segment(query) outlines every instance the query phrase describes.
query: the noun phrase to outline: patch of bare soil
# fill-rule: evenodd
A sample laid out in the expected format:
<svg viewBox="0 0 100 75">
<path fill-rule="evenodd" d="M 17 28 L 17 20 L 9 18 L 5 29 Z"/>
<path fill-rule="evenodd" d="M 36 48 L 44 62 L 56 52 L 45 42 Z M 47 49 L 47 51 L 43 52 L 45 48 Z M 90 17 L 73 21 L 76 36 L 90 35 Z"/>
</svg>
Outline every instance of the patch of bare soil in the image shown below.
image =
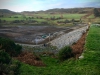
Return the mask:
<svg viewBox="0 0 100 75">
<path fill-rule="evenodd" d="M 15 41 L 15 42 L 29 44 L 36 44 L 36 37 L 38 40 L 42 40 L 45 38 L 41 37 L 44 35 L 49 36 L 49 34 L 53 34 L 52 35 L 57 32 L 61 31 L 66 30 L 66 31 L 70 29 L 68 28 L 59 27 L 49 26 L 17 26 L 11 27 L 7 26 L 5 27 L 0 27 L 0 36 L 3 37 L 7 37 Z M 45 41 L 48 42 L 48 41 L 49 40 Z M 37 41 L 40 42 L 42 41 Z"/>
<path fill-rule="evenodd" d="M 33 54 L 34 53 L 28 52 L 23 52 L 17 57 L 16 58 L 16 59 L 27 64 L 37 66 L 45 66 L 45 65 L 41 60 L 41 59 Z"/>
<path fill-rule="evenodd" d="M 84 33 L 80 39 L 79 39 L 77 43 L 76 43 L 71 46 L 73 55 L 74 55 L 75 59 L 76 59 L 80 58 L 78 57 L 81 56 L 82 52 L 83 52 L 85 43 L 85 40 L 87 33 L 88 32 Z"/>
</svg>

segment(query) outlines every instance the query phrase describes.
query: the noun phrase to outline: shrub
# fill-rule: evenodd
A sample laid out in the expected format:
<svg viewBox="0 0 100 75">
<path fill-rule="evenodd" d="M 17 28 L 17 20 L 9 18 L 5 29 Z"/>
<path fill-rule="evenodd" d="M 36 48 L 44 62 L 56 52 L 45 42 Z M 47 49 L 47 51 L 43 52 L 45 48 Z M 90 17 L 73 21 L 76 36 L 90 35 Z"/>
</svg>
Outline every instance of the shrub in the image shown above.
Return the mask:
<svg viewBox="0 0 100 75">
<path fill-rule="evenodd" d="M 22 21 L 18 20 L 14 20 L 13 23 L 20 23 Z"/>
<path fill-rule="evenodd" d="M 14 60 L 10 60 L 10 63 L 9 64 L 4 62 L 4 60 L 1 60 L 0 63 L 0 75 L 19 75 L 20 73 L 20 69 L 19 69 L 21 64 L 20 63 L 19 61 Z M 4 59 L 5 57 L 3 54 L 2 58 Z M 9 54 L 7 53 L 3 51 L 3 53 Z M 5 60 L 6 62 L 7 57 Z M 0 51 L 0 53 L 1 53 L 1 52 Z M 0 56 L 0 58 L 1 58 L 1 57 Z M 2 62 L 1 63 L 1 61 L 2 61 Z"/>
<path fill-rule="evenodd" d="M 21 63 L 20 62 L 16 60 L 12 60 L 12 63 L 9 67 L 11 73 L 13 71 L 14 72 L 13 75 L 20 75 L 20 69 Z"/>
<path fill-rule="evenodd" d="M 20 54 L 22 50 L 22 45 L 21 47 L 18 43 L 15 48 L 15 55 L 16 55 Z"/>
<path fill-rule="evenodd" d="M 70 46 L 66 46 L 64 47 L 59 51 L 58 58 L 62 61 L 71 57 L 72 55 L 72 50 Z"/>
<path fill-rule="evenodd" d="M 0 48 L 6 50 L 4 51 L 10 54 L 12 56 L 17 56 L 21 51 L 22 47 L 19 45 L 17 45 L 14 43 L 15 42 L 7 38 L 4 38 L 0 37 L 0 44 L 2 47 Z"/>
<path fill-rule="evenodd" d="M 4 50 L 0 50 L 0 63 L 6 64 L 10 64 L 9 63 L 11 60 L 11 58 L 8 53 L 3 51 Z"/>
</svg>

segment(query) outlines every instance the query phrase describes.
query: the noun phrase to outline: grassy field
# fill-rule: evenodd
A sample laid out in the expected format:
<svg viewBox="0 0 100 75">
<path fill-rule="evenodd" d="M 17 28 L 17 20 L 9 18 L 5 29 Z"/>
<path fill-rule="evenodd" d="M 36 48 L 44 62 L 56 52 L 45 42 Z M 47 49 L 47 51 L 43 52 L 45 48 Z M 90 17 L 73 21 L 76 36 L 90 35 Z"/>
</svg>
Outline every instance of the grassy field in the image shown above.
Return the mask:
<svg viewBox="0 0 100 75">
<path fill-rule="evenodd" d="M 98 23 L 100 21 L 100 17 L 96 17 L 96 19 L 93 14 L 90 15 L 84 18 L 84 16 L 88 15 L 86 14 L 77 14 L 79 13 L 75 14 L 77 13 L 73 14 L 63 13 L 64 14 L 55 13 L 57 14 L 43 13 L 34 14 L 36 13 L 32 14 L 22 14 L 10 15 L 2 17 L 0 17 L 0 21 L 1 25 L 12 25 L 10 24 L 15 25 L 44 25 L 49 26 L 47 25 L 51 26 L 49 25 L 60 26 L 65 26 L 63 27 L 68 26 L 74 26 L 74 23 L 72 21 L 73 18 L 75 22 L 76 21 L 77 24 L 81 22 L 83 23 L 87 23 L 91 21 L 93 23 Z M 67 22 L 65 23 L 66 20 L 70 21 L 70 23 Z"/>
<path fill-rule="evenodd" d="M 46 18 L 54 17 L 55 15 L 55 18 L 63 16 L 65 18 L 69 18 L 70 19 L 75 18 L 73 19 L 78 19 L 87 14 L 64 14 L 66 13 L 62 14 L 46 14 L 42 13 L 40 14 L 34 14 L 32 15 L 36 17 L 37 16 L 38 16 Z"/>
<path fill-rule="evenodd" d="M 88 17 L 89 18 L 95 18 L 95 16 L 93 14 Z"/>
<path fill-rule="evenodd" d="M 84 54 L 84 58 L 82 59 L 77 60 L 71 59 L 61 62 L 57 59 L 50 57 L 45 56 L 45 57 L 42 56 L 41 58 L 46 65 L 45 67 L 38 67 L 32 66 L 22 63 L 21 62 L 20 72 L 21 74 L 19 75 L 100 75 L 100 34 L 99 30 L 100 32 L 100 27 L 92 26 L 91 26 L 87 36 L 86 41 L 84 53 L 83 56 Z"/>
<path fill-rule="evenodd" d="M 11 21 L 18 20 L 24 20 L 26 19 L 21 17 L 17 18 L 11 18 L 3 17 L 5 18 L 1 18 L 1 20 Z"/>
<path fill-rule="evenodd" d="M 56 18 L 61 17 L 61 14 L 52 14 L 54 15 L 50 14 L 33 14 L 33 16 L 30 16 L 26 15 L 26 18 L 33 17 L 36 19 L 36 17 L 40 17 L 47 18 L 55 17 Z M 72 18 L 76 19 L 79 19 L 86 14 L 62 14 L 64 19 L 74 19 Z M 11 20 L 13 21 L 14 20 L 23 20 L 23 18 L 24 20 L 23 15 L 12 15 L 11 18 L 8 17 L 0 18 L 2 20 L 12 21 Z M 13 18 L 17 16 L 19 18 Z"/>
<path fill-rule="evenodd" d="M 87 14 L 64 14 L 64 16 L 63 14 L 64 18 L 71 19 L 79 19 L 83 16 Z"/>
</svg>

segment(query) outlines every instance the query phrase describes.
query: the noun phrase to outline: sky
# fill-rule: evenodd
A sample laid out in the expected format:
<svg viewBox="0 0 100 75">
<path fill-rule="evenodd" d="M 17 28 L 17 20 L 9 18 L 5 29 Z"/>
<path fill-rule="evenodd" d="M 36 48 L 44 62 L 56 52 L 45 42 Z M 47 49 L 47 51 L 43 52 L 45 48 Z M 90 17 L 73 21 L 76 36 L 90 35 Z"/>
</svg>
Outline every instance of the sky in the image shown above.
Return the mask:
<svg viewBox="0 0 100 75">
<path fill-rule="evenodd" d="M 0 0 L 0 9 L 8 9 L 12 11 L 18 12 L 27 11 L 33 11 L 46 10 L 56 8 L 78 8 L 83 7 L 81 8 L 86 7 L 100 7 L 100 0 Z"/>
</svg>

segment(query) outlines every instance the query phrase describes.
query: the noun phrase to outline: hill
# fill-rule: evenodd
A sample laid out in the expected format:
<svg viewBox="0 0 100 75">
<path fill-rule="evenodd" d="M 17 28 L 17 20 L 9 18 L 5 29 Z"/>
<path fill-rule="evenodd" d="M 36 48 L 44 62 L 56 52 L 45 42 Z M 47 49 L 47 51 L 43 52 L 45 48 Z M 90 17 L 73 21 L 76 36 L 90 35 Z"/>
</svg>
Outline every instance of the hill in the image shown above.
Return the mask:
<svg viewBox="0 0 100 75">
<path fill-rule="evenodd" d="M 93 12 L 93 9 L 95 8 L 71 8 L 67 9 L 61 8 L 62 9 L 55 8 L 57 9 L 50 9 L 45 11 L 48 12 L 59 12 L 72 13 L 84 13 Z"/>
<path fill-rule="evenodd" d="M 93 12 L 93 9 L 95 8 L 53 8 L 55 9 L 50 9 L 43 11 L 44 10 L 38 11 L 30 11 L 32 12 L 27 11 L 21 12 L 24 13 L 52 13 L 50 14 L 55 13 L 86 13 Z"/>
<path fill-rule="evenodd" d="M 2 14 L 4 13 L 7 14 L 5 13 L 10 14 L 15 14 L 16 12 L 11 11 L 7 9 L 0 9 L 0 13 L 2 13 Z"/>
<path fill-rule="evenodd" d="M 57 13 L 78 13 L 82 14 L 87 13 L 93 13 L 93 12 L 95 8 L 91 8 L 93 7 L 88 8 L 90 7 L 86 8 L 58 8 L 50 9 L 43 11 L 44 10 L 36 11 L 24 11 L 19 13 L 26 14 L 39 13 L 52 13 L 50 14 Z M 4 13 L 7 14 L 5 13 L 9 14 L 7 13 L 12 14 L 16 13 L 18 12 L 11 11 L 7 9 L 0 9 L 0 13 Z M 100 8 L 96 8 L 97 9 L 99 10 L 100 13 Z"/>
</svg>

